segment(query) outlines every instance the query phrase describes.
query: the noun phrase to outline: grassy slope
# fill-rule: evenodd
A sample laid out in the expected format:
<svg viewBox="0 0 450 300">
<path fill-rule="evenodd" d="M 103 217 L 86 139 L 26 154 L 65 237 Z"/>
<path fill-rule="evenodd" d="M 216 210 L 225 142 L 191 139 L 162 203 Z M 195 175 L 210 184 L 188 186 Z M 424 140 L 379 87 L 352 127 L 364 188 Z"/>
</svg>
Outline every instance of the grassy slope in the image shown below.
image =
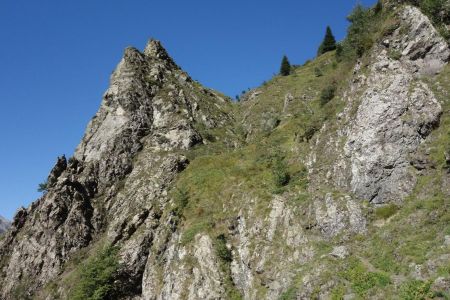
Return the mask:
<svg viewBox="0 0 450 300">
<path fill-rule="evenodd" d="M 184 243 L 189 243 L 197 232 L 207 232 L 212 236 L 227 233 L 226 221 L 236 215 L 240 209 L 245 209 L 247 204 L 242 202 L 244 195 L 255 195 L 258 200 L 258 214 L 263 218 L 267 215 L 269 202 L 273 194 L 284 192 L 303 196 L 292 199 L 292 205 L 301 207 L 311 196 L 307 191 L 307 181 L 303 163 L 309 150 L 305 135 L 310 129 L 319 128 L 326 120 L 332 124 L 336 114 L 344 107 L 340 95 L 347 86 L 352 65 L 336 62 L 333 51 L 303 66 L 295 68 L 292 75 L 285 77 L 277 76 L 256 90 L 258 97 L 237 104 L 239 108 L 236 128 L 245 127 L 235 131 L 251 130 L 252 136 L 241 136 L 249 142 L 236 149 L 222 148 L 219 155 L 208 155 L 208 148 L 202 148 L 202 155 L 193 159 L 187 170 L 180 175 L 177 186 L 187 191 L 189 200 L 185 208 L 182 229 L 185 233 Z M 326 271 L 321 274 L 323 284 L 332 280 L 338 283 L 331 294 L 338 300 L 345 293 L 353 293 L 361 299 L 371 296 L 407 299 L 423 299 L 436 296 L 450 297 L 438 291 L 432 291 L 431 284 L 438 276 L 450 278 L 450 262 L 445 255 L 450 250 L 444 244 L 444 235 L 450 235 L 450 197 L 444 191 L 448 176 L 445 166 L 444 151 L 450 149 L 450 103 L 447 99 L 450 91 L 450 66 L 446 68 L 433 85 L 444 110 L 440 127 L 434 131 L 422 150 L 430 149 L 429 160 L 434 167 L 421 173 L 417 186 L 411 195 L 400 207 L 390 206 L 371 210 L 368 236 L 357 236 L 348 242 L 352 255 L 341 262 L 328 258 L 319 258 L 302 267 L 302 271 L 298 273 L 298 281 L 282 296 L 288 299 L 293 296 L 304 274 L 318 266 L 323 266 Z M 287 172 L 291 177 L 289 184 L 283 187 L 277 186 L 274 177 L 274 158 L 278 156 L 283 157 Z M 325 106 L 320 105 L 320 91 L 334 82 L 338 84 L 337 96 Z M 424 280 L 415 280 L 412 275 L 415 265 L 435 265 L 435 272 L 424 271 Z M 280 124 L 274 129 L 264 127 L 265 118 L 275 118 Z M 285 95 L 292 94 L 292 100 L 284 111 Z M 330 249 L 334 241 L 321 245 L 317 248 Z M 320 69 L 324 76 L 316 77 L 316 69 Z"/>
</svg>

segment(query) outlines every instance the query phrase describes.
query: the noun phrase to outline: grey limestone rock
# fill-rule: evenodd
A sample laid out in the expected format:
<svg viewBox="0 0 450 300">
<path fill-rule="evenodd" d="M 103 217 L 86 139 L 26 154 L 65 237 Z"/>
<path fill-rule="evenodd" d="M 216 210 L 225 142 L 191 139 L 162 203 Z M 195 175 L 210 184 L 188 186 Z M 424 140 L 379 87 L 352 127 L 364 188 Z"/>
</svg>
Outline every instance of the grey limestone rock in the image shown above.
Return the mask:
<svg viewBox="0 0 450 300">
<path fill-rule="evenodd" d="M 401 25 L 388 39 L 392 42 L 388 46 L 383 42 L 374 46 L 370 55 L 370 62 L 365 70 L 361 64 L 356 65 L 353 79 L 347 92 L 344 96 L 346 107 L 339 117 L 339 128 L 332 133 L 325 124 L 311 147 L 311 155 L 308 163 L 311 177 L 323 182 L 332 182 L 339 188 L 344 188 L 358 197 L 374 203 L 380 203 L 400 201 L 410 193 L 415 183 L 415 174 L 409 170 L 419 145 L 425 141 L 431 130 L 438 125 L 442 111 L 440 104 L 425 81 L 421 80 L 422 75 L 439 72 L 447 62 L 450 52 L 446 43 L 427 18 L 417 8 L 406 6 L 397 13 Z M 389 52 L 394 50 L 401 52 L 401 58 L 397 60 L 390 56 Z M 317 164 L 329 166 L 320 170 Z M 433 72 L 430 72 L 429 66 L 433 66 Z M 330 157 L 336 158 L 330 163 Z M 402 27 L 409 28 L 406 32 Z"/>
<path fill-rule="evenodd" d="M 10 226 L 11 224 L 8 220 L 1 216 L 0 217 L 0 234 L 4 233 Z"/>
<path fill-rule="evenodd" d="M 230 100 L 193 82 L 171 59 L 159 41 L 151 40 L 143 53 L 134 48 L 127 48 L 122 59 L 111 77 L 110 86 L 104 95 L 100 108 L 87 127 L 86 132 L 73 157 L 68 160 L 64 157 L 59 158 L 48 178 L 48 191 L 28 208 L 20 210 L 15 216 L 11 229 L 0 242 L 0 299 L 11 299 L 14 290 L 23 289 L 25 294 L 31 295 L 62 273 L 65 262 L 77 251 L 97 242 L 98 237 L 106 233 L 110 243 L 121 245 L 121 255 L 123 262 L 120 276 L 128 279 L 123 285 L 128 296 L 140 295 L 142 278 L 148 255 L 156 237 L 159 224 L 171 220 L 161 220 L 161 212 L 169 202 L 168 190 L 175 175 L 186 167 L 188 160 L 175 152 L 188 149 L 204 140 L 197 128 L 212 128 L 228 124 L 233 119 L 227 112 Z"/>
</svg>

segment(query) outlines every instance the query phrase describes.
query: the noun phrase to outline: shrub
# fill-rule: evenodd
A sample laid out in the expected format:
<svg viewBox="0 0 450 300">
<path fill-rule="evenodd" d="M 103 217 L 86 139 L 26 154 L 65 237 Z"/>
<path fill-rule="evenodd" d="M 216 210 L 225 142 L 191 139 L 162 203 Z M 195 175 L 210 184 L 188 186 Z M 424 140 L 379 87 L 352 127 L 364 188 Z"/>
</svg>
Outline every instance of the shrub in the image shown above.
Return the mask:
<svg viewBox="0 0 450 300">
<path fill-rule="evenodd" d="M 316 77 L 320 77 L 323 76 L 323 73 L 321 69 L 317 67 L 314 69 L 314 72 Z"/>
<path fill-rule="evenodd" d="M 309 142 L 317 131 L 319 131 L 319 126 L 315 124 L 309 124 L 305 129 L 305 131 L 303 135 L 303 140 L 307 142 Z"/>
<path fill-rule="evenodd" d="M 343 273 L 343 277 L 351 283 L 352 288 L 357 294 L 361 296 L 365 296 L 368 291 L 372 288 L 378 286 L 383 287 L 391 283 L 390 279 L 387 275 L 377 272 L 368 272 L 360 262 L 353 262 L 349 268 Z"/>
<path fill-rule="evenodd" d="M 38 187 L 37 191 L 40 192 L 44 193 L 48 192 L 48 182 L 46 181 L 44 182 L 39 184 Z"/>
<path fill-rule="evenodd" d="M 344 52 L 343 45 L 340 43 L 338 43 L 336 47 L 336 53 L 335 53 L 337 61 L 340 62 L 342 60 L 343 56 L 343 50 Z"/>
<path fill-rule="evenodd" d="M 389 58 L 393 59 L 394 60 L 400 60 L 400 59 L 402 56 L 401 52 L 397 50 L 390 50 L 388 53 Z"/>
<path fill-rule="evenodd" d="M 419 280 L 412 280 L 403 284 L 400 288 L 400 295 L 401 299 L 408 300 L 416 300 L 429 299 L 433 297 L 433 293 L 430 291 L 431 287 L 431 282 L 428 281 L 426 282 Z"/>
<path fill-rule="evenodd" d="M 226 262 L 228 263 L 232 261 L 232 255 L 231 251 L 227 248 L 226 243 L 226 239 L 224 234 L 220 234 L 220 235 L 216 237 L 215 246 L 216 253 L 219 258 L 224 262 Z"/>
<path fill-rule="evenodd" d="M 347 30 L 347 37 L 342 43 L 342 50 L 338 58 L 342 59 L 353 60 L 356 58 L 360 57 L 370 49 L 374 42 L 374 32 L 378 30 L 378 26 L 379 14 L 375 14 L 373 10 L 366 8 L 358 4 L 347 18 L 350 24 Z"/>
<path fill-rule="evenodd" d="M 450 22 L 450 5 L 447 0 L 422 0 L 424 1 L 420 1 L 420 7 L 424 13 L 428 15 L 433 22 L 438 25 L 443 24 L 449 24 Z"/>
<path fill-rule="evenodd" d="M 334 84 L 332 84 L 328 86 L 321 91 L 320 100 L 320 104 L 323 106 L 333 99 L 335 96 L 336 89 L 336 85 Z"/>
<path fill-rule="evenodd" d="M 117 257 L 118 249 L 114 247 L 108 246 L 101 251 L 98 255 L 88 260 L 81 268 L 79 276 L 79 280 L 72 291 L 70 299 L 75 300 L 98 300 L 114 298 L 115 291 L 114 286 L 114 279 L 119 267 L 118 259 Z"/>
<path fill-rule="evenodd" d="M 287 171 L 287 167 L 282 157 L 278 156 L 277 155 L 273 161 L 272 170 L 275 186 L 278 188 L 280 188 L 287 185 L 288 184 L 290 180 L 290 176 L 288 172 Z"/>
<path fill-rule="evenodd" d="M 390 204 L 376 208 L 375 213 L 376 218 L 379 219 L 387 219 L 395 214 L 399 209 L 399 208 L 397 205 L 393 204 Z"/>
</svg>

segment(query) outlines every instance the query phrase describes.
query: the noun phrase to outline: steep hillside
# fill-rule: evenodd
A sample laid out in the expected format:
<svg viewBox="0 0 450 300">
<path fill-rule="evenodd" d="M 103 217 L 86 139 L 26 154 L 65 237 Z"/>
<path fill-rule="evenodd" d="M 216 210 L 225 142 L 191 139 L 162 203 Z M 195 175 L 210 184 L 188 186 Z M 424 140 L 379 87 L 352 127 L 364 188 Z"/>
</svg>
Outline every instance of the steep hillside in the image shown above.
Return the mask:
<svg viewBox="0 0 450 300">
<path fill-rule="evenodd" d="M 450 298 L 450 83 L 449 48 L 445 40 L 426 15 L 417 8 L 397 1 L 383 1 L 384 6 L 354 12 L 348 37 L 336 51 L 328 52 L 302 66 L 295 67 L 289 76 L 276 76 L 260 87 L 247 92 L 238 104 L 194 81 L 176 65 L 158 41 L 151 40 L 143 52 L 129 47 L 114 73 L 99 110 L 88 126 L 84 137 L 71 159 L 59 158 L 48 178 L 48 191 L 28 208 L 18 212 L 9 231 L 0 241 L 0 293 L 2 299 L 408 299 Z"/>
</svg>

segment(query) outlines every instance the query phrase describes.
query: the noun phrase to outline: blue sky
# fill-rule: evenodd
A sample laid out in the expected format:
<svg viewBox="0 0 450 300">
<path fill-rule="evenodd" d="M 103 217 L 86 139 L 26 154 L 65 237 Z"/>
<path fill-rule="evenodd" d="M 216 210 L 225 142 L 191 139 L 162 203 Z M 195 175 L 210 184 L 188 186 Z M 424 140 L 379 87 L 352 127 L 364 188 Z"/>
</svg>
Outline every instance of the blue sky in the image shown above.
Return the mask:
<svg viewBox="0 0 450 300">
<path fill-rule="evenodd" d="M 40 196 L 36 190 L 38 183 L 45 180 L 58 155 L 71 155 L 82 136 L 87 123 L 99 107 L 102 95 L 108 86 L 109 76 L 122 56 L 124 48 L 131 45 L 142 49 L 151 36 L 161 41 L 178 64 L 195 79 L 232 97 L 250 87 L 255 87 L 278 71 L 282 55 L 286 54 L 294 65 L 314 56 L 327 25 L 331 26 L 337 39 L 344 38 L 347 25 L 345 18 L 358 0 L 318 0 L 310 1 L 288 0 L 233 0 L 223 1 L 201 0 L 166 0 L 162 1 L 126 0 L 82 0 L 72 1 L 50 0 L 1 0 L 0 5 L 0 127 L 2 131 L 0 154 L 0 215 L 11 218 L 18 207 L 27 206 Z M 376 0 L 362 0 L 363 5 L 372 5 Z"/>
</svg>

